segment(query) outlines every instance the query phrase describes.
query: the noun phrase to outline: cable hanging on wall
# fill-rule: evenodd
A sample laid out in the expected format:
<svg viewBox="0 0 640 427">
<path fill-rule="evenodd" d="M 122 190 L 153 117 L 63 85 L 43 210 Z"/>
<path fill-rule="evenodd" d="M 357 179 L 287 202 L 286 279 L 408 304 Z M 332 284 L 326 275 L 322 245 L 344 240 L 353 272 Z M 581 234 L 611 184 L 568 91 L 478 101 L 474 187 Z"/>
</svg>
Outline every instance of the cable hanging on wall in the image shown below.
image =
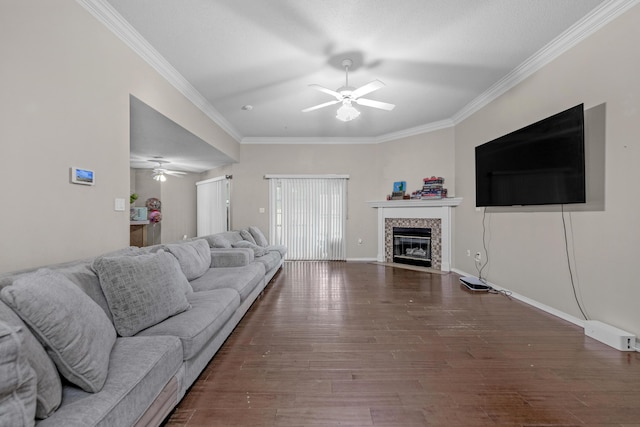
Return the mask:
<svg viewBox="0 0 640 427">
<path fill-rule="evenodd" d="M 568 240 L 567 233 L 567 229 L 564 212 L 564 205 L 560 205 L 561 207 L 561 213 L 562 219 L 565 248 L 567 262 L 573 294 L 578 307 L 581 313 L 585 320 L 589 320 L 589 317 L 585 313 L 577 295 L 577 291 L 575 283 L 574 276 L 571 265 Z"/>
</svg>

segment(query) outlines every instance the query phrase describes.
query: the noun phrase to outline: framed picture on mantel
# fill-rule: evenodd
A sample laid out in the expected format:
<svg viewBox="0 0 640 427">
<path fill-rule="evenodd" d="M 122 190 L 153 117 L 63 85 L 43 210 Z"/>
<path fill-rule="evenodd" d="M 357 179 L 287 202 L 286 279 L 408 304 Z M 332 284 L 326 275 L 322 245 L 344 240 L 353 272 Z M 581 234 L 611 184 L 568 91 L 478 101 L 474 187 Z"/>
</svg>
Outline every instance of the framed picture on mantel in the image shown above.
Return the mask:
<svg viewBox="0 0 640 427">
<path fill-rule="evenodd" d="M 399 182 L 394 182 L 393 191 L 394 193 L 399 192 L 403 192 L 403 194 L 406 190 L 406 181 L 397 181 Z"/>
</svg>

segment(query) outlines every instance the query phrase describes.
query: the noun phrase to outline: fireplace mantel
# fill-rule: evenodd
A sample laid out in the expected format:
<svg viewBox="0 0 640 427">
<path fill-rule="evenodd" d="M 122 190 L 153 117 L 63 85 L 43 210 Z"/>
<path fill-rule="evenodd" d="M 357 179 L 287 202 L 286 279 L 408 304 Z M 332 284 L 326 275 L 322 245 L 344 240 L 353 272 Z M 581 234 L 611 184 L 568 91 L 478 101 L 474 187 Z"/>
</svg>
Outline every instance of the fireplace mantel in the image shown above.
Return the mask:
<svg viewBox="0 0 640 427">
<path fill-rule="evenodd" d="M 427 218 L 440 219 L 441 225 L 442 251 L 441 255 L 442 259 L 441 266 L 441 271 L 450 271 L 451 257 L 451 241 L 452 237 L 451 220 L 451 209 L 457 206 L 462 202 L 462 198 L 443 198 L 445 199 L 425 200 L 395 200 L 373 201 L 366 202 L 373 208 L 378 209 L 378 235 L 377 237 L 378 245 L 377 262 L 385 262 L 385 220 L 388 218 L 403 218 L 407 219 L 416 218 Z"/>
<path fill-rule="evenodd" d="M 462 198 L 443 198 L 445 199 L 422 200 L 394 200 L 372 201 L 367 202 L 372 208 L 385 208 L 414 207 L 453 207 L 457 206 L 462 202 Z"/>
</svg>

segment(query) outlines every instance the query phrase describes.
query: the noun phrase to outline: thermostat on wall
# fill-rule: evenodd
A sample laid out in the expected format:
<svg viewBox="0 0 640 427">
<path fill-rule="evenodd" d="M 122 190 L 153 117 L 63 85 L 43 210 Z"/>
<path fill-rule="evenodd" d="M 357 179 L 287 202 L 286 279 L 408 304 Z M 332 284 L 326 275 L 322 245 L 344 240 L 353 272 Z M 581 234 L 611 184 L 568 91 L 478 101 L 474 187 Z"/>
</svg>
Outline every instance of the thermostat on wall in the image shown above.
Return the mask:
<svg viewBox="0 0 640 427">
<path fill-rule="evenodd" d="M 85 185 L 95 185 L 95 175 L 94 171 L 86 169 L 71 167 L 70 170 L 70 177 L 71 183 Z"/>
</svg>

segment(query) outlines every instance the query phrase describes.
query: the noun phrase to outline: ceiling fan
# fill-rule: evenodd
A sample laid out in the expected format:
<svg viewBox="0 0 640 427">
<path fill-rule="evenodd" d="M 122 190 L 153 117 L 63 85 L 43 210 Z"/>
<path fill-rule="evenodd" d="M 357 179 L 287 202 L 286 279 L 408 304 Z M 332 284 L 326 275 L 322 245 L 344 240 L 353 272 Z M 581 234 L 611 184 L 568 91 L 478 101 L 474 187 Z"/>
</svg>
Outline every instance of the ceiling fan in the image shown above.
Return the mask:
<svg viewBox="0 0 640 427">
<path fill-rule="evenodd" d="M 179 177 L 186 174 L 186 172 L 176 171 L 167 169 L 162 166 L 165 164 L 171 163 L 169 161 L 157 159 L 152 160 L 147 160 L 150 162 L 157 163 L 157 167 L 153 168 L 152 177 L 155 180 L 161 182 L 166 182 L 166 175 L 174 176 Z"/>
<path fill-rule="evenodd" d="M 348 70 L 353 64 L 352 60 L 346 59 L 341 62 L 345 70 L 346 77 L 344 86 L 339 88 L 335 91 L 326 88 L 316 84 L 308 85 L 319 91 L 326 93 L 335 97 L 337 99 L 301 110 L 304 113 L 340 103 L 343 105 L 337 110 L 336 118 L 346 122 L 357 118 L 361 113 L 353 107 L 351 103 L 390 111 L 396 108 L 394 104 L 387 103 L 368 99 L 361 97 L 385 86 L 383 82 L 379 80 L 375 80 L 367 84 L 356 89 L 349 86 L 348 75 Z"/>
</svg>

